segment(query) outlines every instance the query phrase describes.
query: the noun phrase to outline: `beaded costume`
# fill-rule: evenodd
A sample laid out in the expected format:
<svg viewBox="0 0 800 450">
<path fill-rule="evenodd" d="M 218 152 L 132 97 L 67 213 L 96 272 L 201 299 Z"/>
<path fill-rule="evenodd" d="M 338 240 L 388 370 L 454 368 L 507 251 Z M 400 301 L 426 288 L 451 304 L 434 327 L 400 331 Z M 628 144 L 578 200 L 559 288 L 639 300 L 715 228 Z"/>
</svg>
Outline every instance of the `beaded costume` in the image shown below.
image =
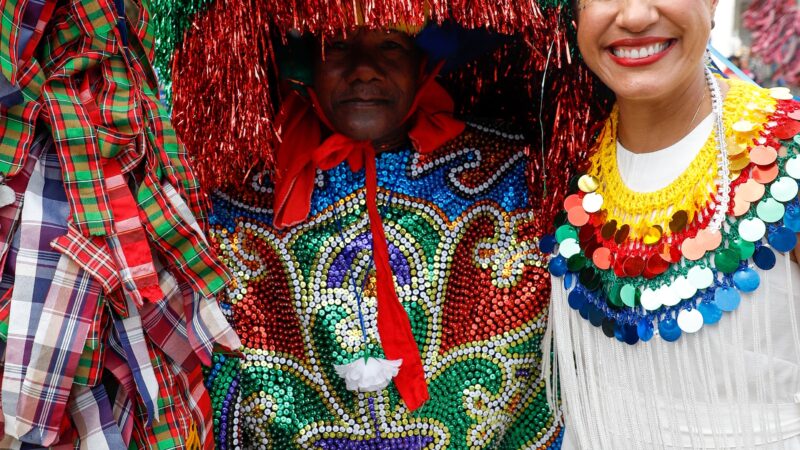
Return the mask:
<svg viewBox="0 0 800 450">
<path fill-rule="evenodd" d="M 236 277 L 223 309 L 244 343 L 244 359 L 218 354 L 207 378 L 216 415 L 218 448 L 343 449 L 558 449 L 561 432 L 549 412 L 539 368 L 549 281 L 537 246 L 539 230 L 529 204 L 520 136 L 472 125 L 462 135 L 426 156 L 409 150 L 385 152 L 377 156 L 378 206 L 384 223 L 398 295 L 411 320 L 413 332 L 421 353 L 431 399 L 410 414 L 392 385 L 374 392 L 350 392 L 334 367 L 363 358 L 382 356 L 376 328 L 375 276 L 371 254 L 372 244 L 365 204 L 364 171 L 353 172 L 345 162 L 328 171 L 318 171 L 309 218 L 303 223 L 278 232 L 272 227 L 271 184 L 260 185 L 255 177 L 247 192 L 236 197 L 215 193 L 211 238 Z"/>
<path fill-rule="evenodd" d="M 800 372 L 800 317 L 798 311 L 800 272 L 787 253 L 795 247 L 800 226 L 798 183 L 800 179 L 800 106 L 785 89 L 766 90 L 735 80 L 727 80 L 730 87 L 723 104 L 715 78 L 706 70 L 714 113 L 698 129 L 670 148 L 645 155 L 629 153 L 616 141 L 617 112 L 613 110 L 589 160 L 586 174 L 575 180 L 573 194 L 564 201 L 565 209 L 557 220 L 557 252 L 550 264 L 554 285 L 551 317 L 569 439 L 565 439 L 565 448 L 615 449 L 620 448 L 800 448 L 797 377 Z M 652 181 L 665 163 L 685 167 L 684 171 L 657 184 Z"/>
</svg>

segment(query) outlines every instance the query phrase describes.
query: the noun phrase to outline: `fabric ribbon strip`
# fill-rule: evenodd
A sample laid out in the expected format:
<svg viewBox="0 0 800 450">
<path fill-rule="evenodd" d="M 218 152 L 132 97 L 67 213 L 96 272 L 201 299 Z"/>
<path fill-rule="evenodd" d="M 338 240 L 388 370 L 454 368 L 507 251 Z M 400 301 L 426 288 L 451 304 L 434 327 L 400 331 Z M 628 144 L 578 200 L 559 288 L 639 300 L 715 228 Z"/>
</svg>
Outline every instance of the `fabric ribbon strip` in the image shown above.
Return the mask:
<svg viewBox="0 0 800 450">
<path fill-rule="evenodd" d="M 411 330 L 409 318 L 396 293 L 386 237 L 377 204 L 377 179 L 375 150 L 371 142 L 357 141 L 335 132 L 320 144 L 323 124 L 330 130 L 335 130 L 320 108 L 314 92 L 309 89 L 310 102 L 295 92 L 287 98 L 279 118 L 282 141 L 277 154 L 278 173 L 275 185 L 274 225 L 279 229 L 305 221 L 309 213 L 316 169 L 329 170 L 346 160 L 353 171 L 365 170 L 367 208 L 373 242 L 378 304 L 378 330 L 385 355 L 388 359 L 402 359 L 402 364 L 394 382 L 406 406 L 411 410 L 419 408 L 429 397 L 419 350 Z M 463 132 L 465 124 L 451 117 L 455 106 L 448 93 L 434 80 L 441 64 L 421 84 L 411 108 L 404 121 L 413 117 L 414 121 L 408 134 L 416 150 L 421 153 L 430 153 Z"/>
<path fill-rule="evenodd" d="M 130 368 L 137 389 L 131 392 L 138 392 L 147 413 L 145 424 L 149 426 L 155 421 L 159 421 L 158 396 L 159 387 L 151 360 L 141 319 L 135 306 L 128 298 L 130 316 L 124 319 L 118 319 L 114 321 L 114 338 L 110 342 L 112 346 L 125 361 Z"/>
<path fill-rule="evenodd" d="M 26 369 L 17 406 L 17 428 L 15 433 L 23 442 L 32 443 L 46 447 L 56 442 L 62 434 L 61 425 L 73 385 L 73 380 L 89 332 L 101 291 L 100 285 L 67 256 L 61 254 L 55 274 L 45 300 L 31 349 L 30 363 Z"/>
<path fill-rule="evenodd" d="M 28 413 L 18 410 L 27 368 L 31 365 L 32 349 L 48 292 L 56 274 L 56 265 L 60 257 L 59 253 L 51 249 L 48 243 L 66 231 L 62 220 L 68 214 L 69 208 L 63 189 L 58 162 L 52 154 L 46 153 L 36 163 L 25 192 L 18 234 L 13 243 L 6 262 L 6 271 L 14 276 L 9 317 L 9 325 L 2 384 L 2 400 L 5 434 L 19 438 L 17 419 L 18 415 L 27 417 Z M 49 409 L 61 399 L 40 398 L 42 410 Z"/>
<path fill-rule="evenodd" d="M 4 17 L 13 17 L 12 23 L 19 24 L 19 27 L 10 27 L 17 33 L 11 32 L 9 38 L 0 43 L 0 54 L 8 55 L 8 59 L 0 57 L 2 68 L 0 72 L 0 106 L 10 107 L 21 103 L 24 99 L 16 77 L 15 66 L 21 61 L 25 61 L 30 59 L 55 8 L 56 0 L 29 0 L 25 2 L 5 2 L 2 13 Z"/>
<path fill-rule="evenodd" d="M 106 174 L 105 183 L 109 198 L 109 203 L 114 219 L 114 235 L 108 236 L 106 240 L 117 265 L 126 294 L 131 295 L 137 307 L 141 307 L 144 299 L 154 303 L 165 297 L 159 286 L 159 282 L 146 234 L 139 219 L 137 204 L 126 183 L 119 162 L 113 159 L 104 160 L 103 169 Z"/>
<path fill-rule="evenodd" d="M 130 442 L 130 439 L 134 425 L 135 415 L 138 414 L 136 406 L 139 402 L 136 401 L 136 383 L 134 380 L 132 370 L 127 364 L 124 358 L 116 351 L 109 351 L 106 355 L 106 368 L 111 373 L 118 383 L 119 387 L 115 401 L 113 413 L 125 442 Z"/>
<path fill-rule="evenodd" d="M 25 448 L 48 441 L 103 448 L 166 446 L 184 449 L 189 426 L 196 421 L 200 443 L 207 447 L 214 441 L 206 432 L 214 423 L 197 410 L 204 386 L 182 389 L 172 387 L 184 366 L 193 376 L 216 344 L 233 351 L 241 345 L 213 299 L 229 281 L 228 273 L 204 238 L 207 201 L 189 167 L 185 149 L 173 131 L 168 112 L 159 100 L 158 87 L 151 65 L 154 38 L 147 3 L 118 0 L 11 0 L 0 2 L 0 13 L 9 27 L 0 27 L 0 75 L 22 94 L 22 103 L 0 106 L 0 172 L 17 195 L 17 202 L 0 209 L 0 259 L 5 270 L 0 296 L 0 337 L 7 338 L 2 387 L 4 437 L 0 447 Z M 104 393 L 94 390 L 104 375 L 126 370 L 130 382 L 114 396 L 113 415 L 123 441 L 110 427 Z M 165 273 L 181 281 L 168 300 L 159 281 L 160 262 Z M 77 412 L 105 416 L 100 420 L 109 433 L 81 425 Z M 56 262 L 65 261 L 67 272 L 79 274 L 68 283 L 56 274 Z M 54 150 L 40 160 L 36 151 L 45 144 Z M 55 307 L 49 291 L 62 292 Z M 160 302 L 171 307 L 169 313 L 155 306 Z M 79 398 L 87 404 L 62 403 Z"/>
<path fill-rule="evenodd" d="M 96 450 L 110 450 L 123 449 L 127 446 L 114 417 L 110 401 L 106 391 L 104 385 L 99 385 L 92 388 L 80 386 L 75 388 L 70 405 L 70 415 L 81 438 L 81 448 Z"/>
</svg>

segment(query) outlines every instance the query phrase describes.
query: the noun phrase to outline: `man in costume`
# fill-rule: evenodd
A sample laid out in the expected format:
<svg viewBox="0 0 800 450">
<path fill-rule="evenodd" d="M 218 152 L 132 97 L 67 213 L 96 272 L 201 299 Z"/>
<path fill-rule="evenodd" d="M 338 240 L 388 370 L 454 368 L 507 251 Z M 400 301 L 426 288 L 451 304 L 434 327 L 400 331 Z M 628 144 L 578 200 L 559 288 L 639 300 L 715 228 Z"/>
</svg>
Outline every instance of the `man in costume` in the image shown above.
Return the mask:
<svg viewBox="0 0 800 450">
<path fill-rule="evenodd" d="M 278 123 L 281 134 L 274 182 L 253 175 L 249 188 L 235 195 L 215 193 L 210 235 L 236 279 L 225 306 L 244 346 L 244 359 L 221 355 L 208 378 L 218 414 L 218 444 L 221 448 L 376 449 L 559 448 L 560 429 L 549 413 L 539 368 L 548 289 L 544 260 L 537 247 L 538 226 L 529 204 L 523 136 L 493 126 L 467 125 L 453 118 L 453 102 L 435 78 L 439 65 L 426 72 L 425 57 L 412 37 L 400 31 L 360 28 L 317 44 L 312 84 L 285 97 Z"/>
<path fill-rule="evenodd" d="M 547 285 L 537 237 L 551 221 L 541 204 L 565 191 L 567 182 L 555 177 L 545 185 L 543 159 L 561 170 L 587 133 L 571 120 L 588 94 L 566 64 L 570 57 L 562 1 L 482 3 L 469 8 L 451 0 L 317 1 L 218 0 L 211 2 L 153 0 L 162 10 L 158 39 L 175 50 L 156 63 L 170 79 L 174 121 L 192 154 L 200 179 L 211 192 L 210 238 L 235 277 L 222 308 L 244 343 L 241 354 L 219 353 L 205 379 L 211 391 L 218 448 L 331 449 L 510 449 L 559 448 L 561 429 L 547 407 L 540 371 Z M 514 40 L 471 64 L 458 49 L 484 47 L 487 39 L 469 35 L 478 26 L 497 31 Z M 454 109 L 535 124 L 535 139 L 490 122 L 464 123 L 454 117 Z"/>
</svg>

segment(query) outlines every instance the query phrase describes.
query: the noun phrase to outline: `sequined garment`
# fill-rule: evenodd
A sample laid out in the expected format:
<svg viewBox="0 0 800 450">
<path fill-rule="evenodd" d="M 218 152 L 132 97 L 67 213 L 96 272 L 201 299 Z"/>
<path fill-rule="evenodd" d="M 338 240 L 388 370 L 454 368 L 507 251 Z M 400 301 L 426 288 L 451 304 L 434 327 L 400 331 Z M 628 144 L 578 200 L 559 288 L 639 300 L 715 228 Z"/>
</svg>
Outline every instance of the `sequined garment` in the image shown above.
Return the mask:
<svg viewBox="0 0 800 450">
<path fill-rule="evenodd" d="M 244 343 L 244 358 L 219 354 L 207 377 L 215 413 L 215 432 L 219 448 L 322 449 L 333 450 L 390 449 L 559 449 L 561 431 L 549 413 L 539 369 L 549 287 L 533 214 L 529 208 L 521 137 L 474 125 L 448 145 L 424 157 L 409 150 L 379 154 L 377 161 L 379 190 L 378 202 L 387 236 L 398 295 L 408 313 L 421 353 L 431 398 L 423 407 L 409 414 L 393 385 L 374 393 L 352 393 L 333 368 L 367 356 L 382 357 L 376 326 L 376 306 L 370 232 L 365 205 L 364 172 L 352 172 L 346 162 L 327 172 L 319 172 L 308 221 L 279 233 L 272 226 L 271 187 L 252 182 L 250 191 L 235 198 L 215 193 L 211 238 L 237 277 L 222 308 Z"/>
</svg>

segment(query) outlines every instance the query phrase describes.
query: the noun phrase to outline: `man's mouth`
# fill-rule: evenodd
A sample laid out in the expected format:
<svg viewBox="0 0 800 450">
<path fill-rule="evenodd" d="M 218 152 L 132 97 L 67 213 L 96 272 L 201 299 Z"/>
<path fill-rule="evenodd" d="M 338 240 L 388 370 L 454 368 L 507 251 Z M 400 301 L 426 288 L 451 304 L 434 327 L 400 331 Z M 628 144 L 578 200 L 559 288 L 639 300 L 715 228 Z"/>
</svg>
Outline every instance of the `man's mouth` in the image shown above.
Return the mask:
<svg viewBox="0 0 800 450">
<path fill-rule="evenodd" d="M 359 106 L 382 106 L 387 105 L 391 102 L 385 98 L 375 98 L 371 97 L 367 98 L 355 97 L 342 100 L 340 103 L 344 105 Z"/>
</svg>

